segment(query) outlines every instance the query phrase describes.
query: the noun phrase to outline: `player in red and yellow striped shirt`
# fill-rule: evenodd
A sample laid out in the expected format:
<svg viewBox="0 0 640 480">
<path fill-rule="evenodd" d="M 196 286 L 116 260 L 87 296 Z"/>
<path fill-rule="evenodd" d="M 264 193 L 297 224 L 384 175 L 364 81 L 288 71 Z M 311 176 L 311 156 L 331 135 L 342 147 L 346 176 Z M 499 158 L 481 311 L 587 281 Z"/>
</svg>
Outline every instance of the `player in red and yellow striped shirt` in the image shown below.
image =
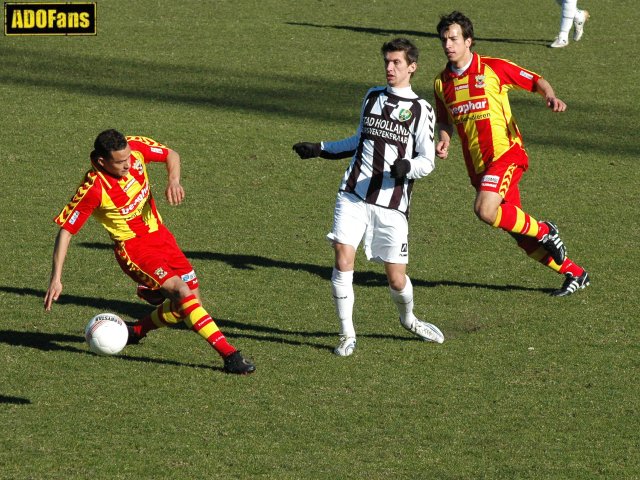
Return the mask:
<svg viewBox="0 0 640 480">
<path fill-rule="evenodd" d="M 79 231 L 92 214 L 107 231 L 114 243 L 115 256 L 122 270 L 139 284 L 162 294 L 161 298 L 166 298 L 156 310 L 130 327 L 130 343 L 137 343 L 151 330 L 183 321 L 206 340 L 224 359 L 224 370 L 230 373 L 243 374 L 251 373 L 256 369 L 226 339 L 211 317 L 201 304 L 197 278 L 192 267 L 169 230 L 164 225 L 150 190 L 147 166 L 148 162 L 165 162 L 168 173 L 168 184 L 165 193 L 170 205 L 179 205 L 186 195 L 180 182 L 180 157 L 177 152 L 147 137 L 126 137 L 116 130 L 106 130 L 97 136 L 91 156 L 92 169 L 88 172 L 72 199 L 54 220 L 60 227 L 54 246 L 52 273 L 44 301 L 45 310 L 50 310 L 53 302 L 59 298 L 63 288 L 61 281 L 63 267 L 72 236 Z"/>
<path fill-rule="evenodd" d="M 436 156 L 446 158 L 454 129 L 460 138 L 466 167 L 472 184 L 477 190 L 474 208 L 476 214 L 482 221 L 510 233 L 528 255 L 566 277 L 561 289 L 552 292 L 553 296 L 566 296 L 589 284 L 589 276 L 585 270 L 566 257 L 566 250 L 555 225 L 550 222 L 538 221 L 522 209 L 518 182 L 528 167 L 528 157 L 523 145 L 522 137 L 510 108 L 508 94 L 511 89 L 522 89 L 542 95 L 552 112 L 565 112 L 566 104 L 556 97 L 552 86 L 539 75 L 506 60 L 479 55 L 471 50 L 474 43 L 473 26 L 470 20 L 460 12 L 454 12 L 441 18 L 437 28 L 448 63 L 444 70 L 437 76 L 434 83 L 439 141 L 436 146 Z"/>
</svg>

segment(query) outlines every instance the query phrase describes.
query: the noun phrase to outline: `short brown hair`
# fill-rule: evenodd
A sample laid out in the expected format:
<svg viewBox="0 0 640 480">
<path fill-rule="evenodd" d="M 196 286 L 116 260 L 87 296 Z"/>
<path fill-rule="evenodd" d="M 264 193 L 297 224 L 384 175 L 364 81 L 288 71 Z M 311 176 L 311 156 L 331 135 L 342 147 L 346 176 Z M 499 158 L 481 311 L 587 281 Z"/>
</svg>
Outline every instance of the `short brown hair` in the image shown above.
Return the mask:
<svg viewBox="0 0 640 480">
<path fill-rule="evenodd" d="M 408 64 L 417 63 L 419 55 L 419 51 L 417 47 L 409 40 L 405 38 L 397 38 L 385 43 L 381 48 L 381 52 L 383 56 L 390 52 L 403 51 Z"/>
<path fill-rule="evenodd" d="M 465 40 L 471 37 L 472 41 L 471 46 L 475 45 L 474 30 L 471 20 L 459 11 L 454 11 L 447 15 L 442 15 L 437 26 L 437 31 L 441 40 L 444 31 L 454 24 L 458 24 L 461 28 L 463 37 Z"/>
</svg>

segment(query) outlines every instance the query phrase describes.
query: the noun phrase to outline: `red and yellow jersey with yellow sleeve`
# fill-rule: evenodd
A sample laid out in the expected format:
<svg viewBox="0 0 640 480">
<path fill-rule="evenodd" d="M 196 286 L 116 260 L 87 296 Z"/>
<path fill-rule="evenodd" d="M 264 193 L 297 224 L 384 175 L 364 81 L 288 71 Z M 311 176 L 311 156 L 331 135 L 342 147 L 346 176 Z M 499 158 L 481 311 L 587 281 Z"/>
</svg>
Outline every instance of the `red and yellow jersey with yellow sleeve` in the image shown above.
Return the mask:
<svg viewBox="0 0 640 480">
<path fill-rule="evenodd" d="M 88 218 L 92 215 L 102 224 L 114 241 L 123 241 L 157 231 L 162 220 L 150 191 L 149 180 L 147 172 L 147 162 L 165 162 L 169 153 L 169 148 L 147 137 L 135 136 L 126 136 L 131 150 L 131 168 L 126 176 L 118 178 L 107 173 L 93 162 L 93 168 L 87 172 L 82 183 L 71 200 L 53 221 L 74 235 L 80 230 Z"/>
<path fill-rule="evenodd" d="M 522 89 L 533 92 L 540 75 L 525 69 L 507 60 L 479 55 L 474 53 L 470 67 L 460 75 L 456 75 L 448 67 L 437 76 L 434 83 L 434 93 L 436 101 L 436 122 L 454 126 L 461 140 L 465 162 L 469 173 L 472 177 L 484 171 L 490 163 L 498 159 L 516 144 L 523 146 L 522 138 L 509 103 L 508 94 L 511 89 Z M 526 168 L 527 156 L 522 154 L 521 164 Z"/>
</svg>

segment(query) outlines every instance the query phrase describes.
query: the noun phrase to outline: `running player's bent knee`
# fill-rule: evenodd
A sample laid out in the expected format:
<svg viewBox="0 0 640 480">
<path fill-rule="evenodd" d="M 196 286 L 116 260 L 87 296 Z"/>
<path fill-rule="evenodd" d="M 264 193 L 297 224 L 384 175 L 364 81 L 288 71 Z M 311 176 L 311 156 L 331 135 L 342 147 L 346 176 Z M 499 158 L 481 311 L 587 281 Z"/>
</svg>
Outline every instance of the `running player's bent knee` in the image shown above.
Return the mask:
<svg viewBox="0 0 640 480">
<path fill-rule="evenodd" d="M 161 289 L 172 301 L 178 302 L 186 298 L 192 294 L 192 292 L 188 285 L 178 276 L 173 276 L 164 282 Z"/>
<path fill-rule="evenodd" d="M 491 205 L 485 203 L 475 204 L 474 212 L 479 219 L 484 222 L 490 225 L 494 224 L 497 217 L 498 209 Z"/>
</svg>

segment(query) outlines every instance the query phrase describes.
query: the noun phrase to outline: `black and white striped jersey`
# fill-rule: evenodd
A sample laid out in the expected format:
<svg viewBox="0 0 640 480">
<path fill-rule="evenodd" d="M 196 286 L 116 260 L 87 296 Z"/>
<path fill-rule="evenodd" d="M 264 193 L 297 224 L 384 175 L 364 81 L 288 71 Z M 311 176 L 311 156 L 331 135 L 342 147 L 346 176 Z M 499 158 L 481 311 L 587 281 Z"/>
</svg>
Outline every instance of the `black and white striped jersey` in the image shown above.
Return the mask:
<svg viewBox="0 0 640 480">
<path fill-rule="evenodd" d="M 353 157 L 340 186 L 340 190 L 354 194 L 366 202 L 408 214 L 413 181 L 429 174 L 435 168 L 434 125 L 435 117 L 433 109 L 430 104 L 416 95 L 410 87 L 400 89 L 387 86 L 373 88 L 368 91 L 363 102 L 360 122 L 357 133 L 353 136 L 342 140 L 322 143 L 323 156 L 335 158 Z M 406 178 L 398 179 L 390 177 L 390 167 L 398 159 L 410 160 L 411 169 Z"/>
</svg>

